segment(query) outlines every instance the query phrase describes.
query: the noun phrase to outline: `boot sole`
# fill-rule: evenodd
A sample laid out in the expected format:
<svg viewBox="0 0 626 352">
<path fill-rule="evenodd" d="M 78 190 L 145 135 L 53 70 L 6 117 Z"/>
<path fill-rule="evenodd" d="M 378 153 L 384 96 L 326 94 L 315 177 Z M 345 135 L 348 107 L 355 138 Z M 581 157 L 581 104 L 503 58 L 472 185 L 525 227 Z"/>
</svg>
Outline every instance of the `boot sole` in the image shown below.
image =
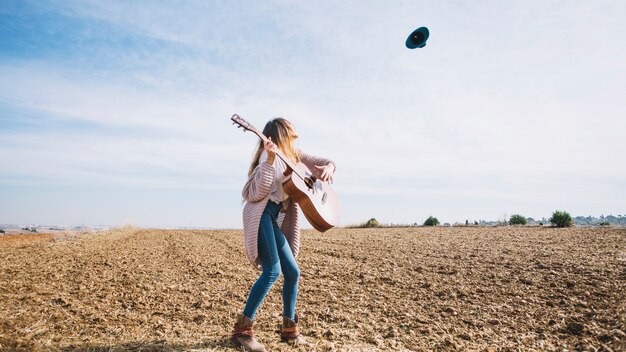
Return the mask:
<svg viewBox="0 0 626 352">
<path fill-rule="evenodd" d="M 248 351 L 243 344 L 239 342 L 239 340 L 235 337 L 231 337 L 231 343 L 237 347 L 243 348 L 246 351 Z M 261 350 L 267 352 L 267 349 L 263 348 L 265 349 Z"/>
</svg>

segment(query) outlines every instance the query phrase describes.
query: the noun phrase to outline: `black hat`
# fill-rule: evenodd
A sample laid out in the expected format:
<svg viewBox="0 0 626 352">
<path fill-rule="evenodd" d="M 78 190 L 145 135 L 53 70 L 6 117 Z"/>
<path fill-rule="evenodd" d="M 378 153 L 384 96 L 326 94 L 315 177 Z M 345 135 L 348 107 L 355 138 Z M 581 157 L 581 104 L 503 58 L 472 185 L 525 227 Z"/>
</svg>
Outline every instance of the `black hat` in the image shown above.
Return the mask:
<svg viewBox="0 0 626 352">
<path fill-rule="evenodd" d="M 425 27 L 420 27 L 412 32 L 408 37 L 406 41 L 406 47 L 410 49 L 421 48 L 425 46 L 426 42 L 429 37 L 429 30 Z"/>
</svg>

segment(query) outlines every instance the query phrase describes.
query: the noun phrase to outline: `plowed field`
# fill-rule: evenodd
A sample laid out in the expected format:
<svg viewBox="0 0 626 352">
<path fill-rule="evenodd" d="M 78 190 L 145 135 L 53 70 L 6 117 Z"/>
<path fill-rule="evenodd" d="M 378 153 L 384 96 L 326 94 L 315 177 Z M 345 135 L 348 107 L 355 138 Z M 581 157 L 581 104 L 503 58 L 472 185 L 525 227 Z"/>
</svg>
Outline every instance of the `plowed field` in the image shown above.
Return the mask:
<svg viewBox="0 0 626 352">
<path fill-rule="evenodd" d="M 626 339 L 626 229 L 609 228 L 578 228 L 566 229 L 510 227 L 494 228 L 430 228 L 336 229 L 324 234 L 305 232 L 299 262 L 302 273 L 297 307 L 302 330 L 316 350 L 480 350 L 484 351 L 547 350 L 624 350 Z M 236 314 L 242 311 L 249 289 L 259 274 L 244 258 L 241 231 L 202 231 L 150 230 L 126 228 L 104 233 L 64 237 L 53 236 L 6 240 L 0 237 L 0 350 L 127 351 L 190 350 L 194 351 L 235 350 L 228 340 Z M 277 335 L 282 309 L 279 280 L 257 313 L 255 330 L 259 339 L 271 351 L 292 351 Z"/>
</svg>

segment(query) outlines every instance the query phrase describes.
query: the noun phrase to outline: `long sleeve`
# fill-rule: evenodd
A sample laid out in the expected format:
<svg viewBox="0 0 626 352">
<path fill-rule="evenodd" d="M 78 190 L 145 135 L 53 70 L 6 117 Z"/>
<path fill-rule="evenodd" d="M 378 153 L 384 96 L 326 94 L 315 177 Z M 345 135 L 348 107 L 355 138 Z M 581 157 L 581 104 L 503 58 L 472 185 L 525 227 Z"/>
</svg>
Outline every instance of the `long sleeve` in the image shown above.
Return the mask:
<svg viewBox="0 0 626 352">
<path fill-rule="evenodd" d="M 275 173 L 275 168 L 266 162 L 261 162 L 253 171 L 245 185 L 242 191 L 242 197 L 248 202 L 257 202 L 262 200 L 270 194 Z"/>
<path fill-rule="evenodd" d="M 329 159 L 312 155 L 307 153 L 301 152 L 300 157 L 301 162 L 307 166 L 316 177 L 320 177 L 321 173 L 319 169 L 314 166 L 320 166 L 327 165 L 332 163 L 335 167 L 336 171 L 336 166 L 335 162 Z"/>
</svg>

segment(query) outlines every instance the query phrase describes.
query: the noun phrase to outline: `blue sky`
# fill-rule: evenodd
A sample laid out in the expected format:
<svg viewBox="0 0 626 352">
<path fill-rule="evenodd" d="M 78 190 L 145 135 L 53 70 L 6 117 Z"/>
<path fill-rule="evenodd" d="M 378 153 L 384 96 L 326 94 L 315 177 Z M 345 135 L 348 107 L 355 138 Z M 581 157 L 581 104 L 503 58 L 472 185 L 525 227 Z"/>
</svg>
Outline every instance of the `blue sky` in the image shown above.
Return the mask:
<svg viewBox="0 0 626 352">
<path fill-rule="evenodd" d="M 515 213 L 540 218 L 559 208 L 575 215 L 626 214 L 626 118 L 626 27 L 620 15 L 626 12 L 625 2 L 609 1 L 356 2 L 306 1 L 3 1 L 0 5 L 0 192 L 0 223 L 95 224 L 161 226 L 241 227 L 241 190 L 256 140 L 230 125 L 229 118 L 235 112 L 259 127 L 274 116 L 285 116 L 297 126 L 302 150 L 334 159 L 338 166 L 334 185 L 342 200 L 342 224 L 352 224 L 374 217 L 384 222 L 420 223 L 431 214 L 446 222 L 500 218 Z M 425 49 L 409 50 L 403 46 L 407 35 L 418 26 L 428 26 L 432 34 Z"/>
</svg>

